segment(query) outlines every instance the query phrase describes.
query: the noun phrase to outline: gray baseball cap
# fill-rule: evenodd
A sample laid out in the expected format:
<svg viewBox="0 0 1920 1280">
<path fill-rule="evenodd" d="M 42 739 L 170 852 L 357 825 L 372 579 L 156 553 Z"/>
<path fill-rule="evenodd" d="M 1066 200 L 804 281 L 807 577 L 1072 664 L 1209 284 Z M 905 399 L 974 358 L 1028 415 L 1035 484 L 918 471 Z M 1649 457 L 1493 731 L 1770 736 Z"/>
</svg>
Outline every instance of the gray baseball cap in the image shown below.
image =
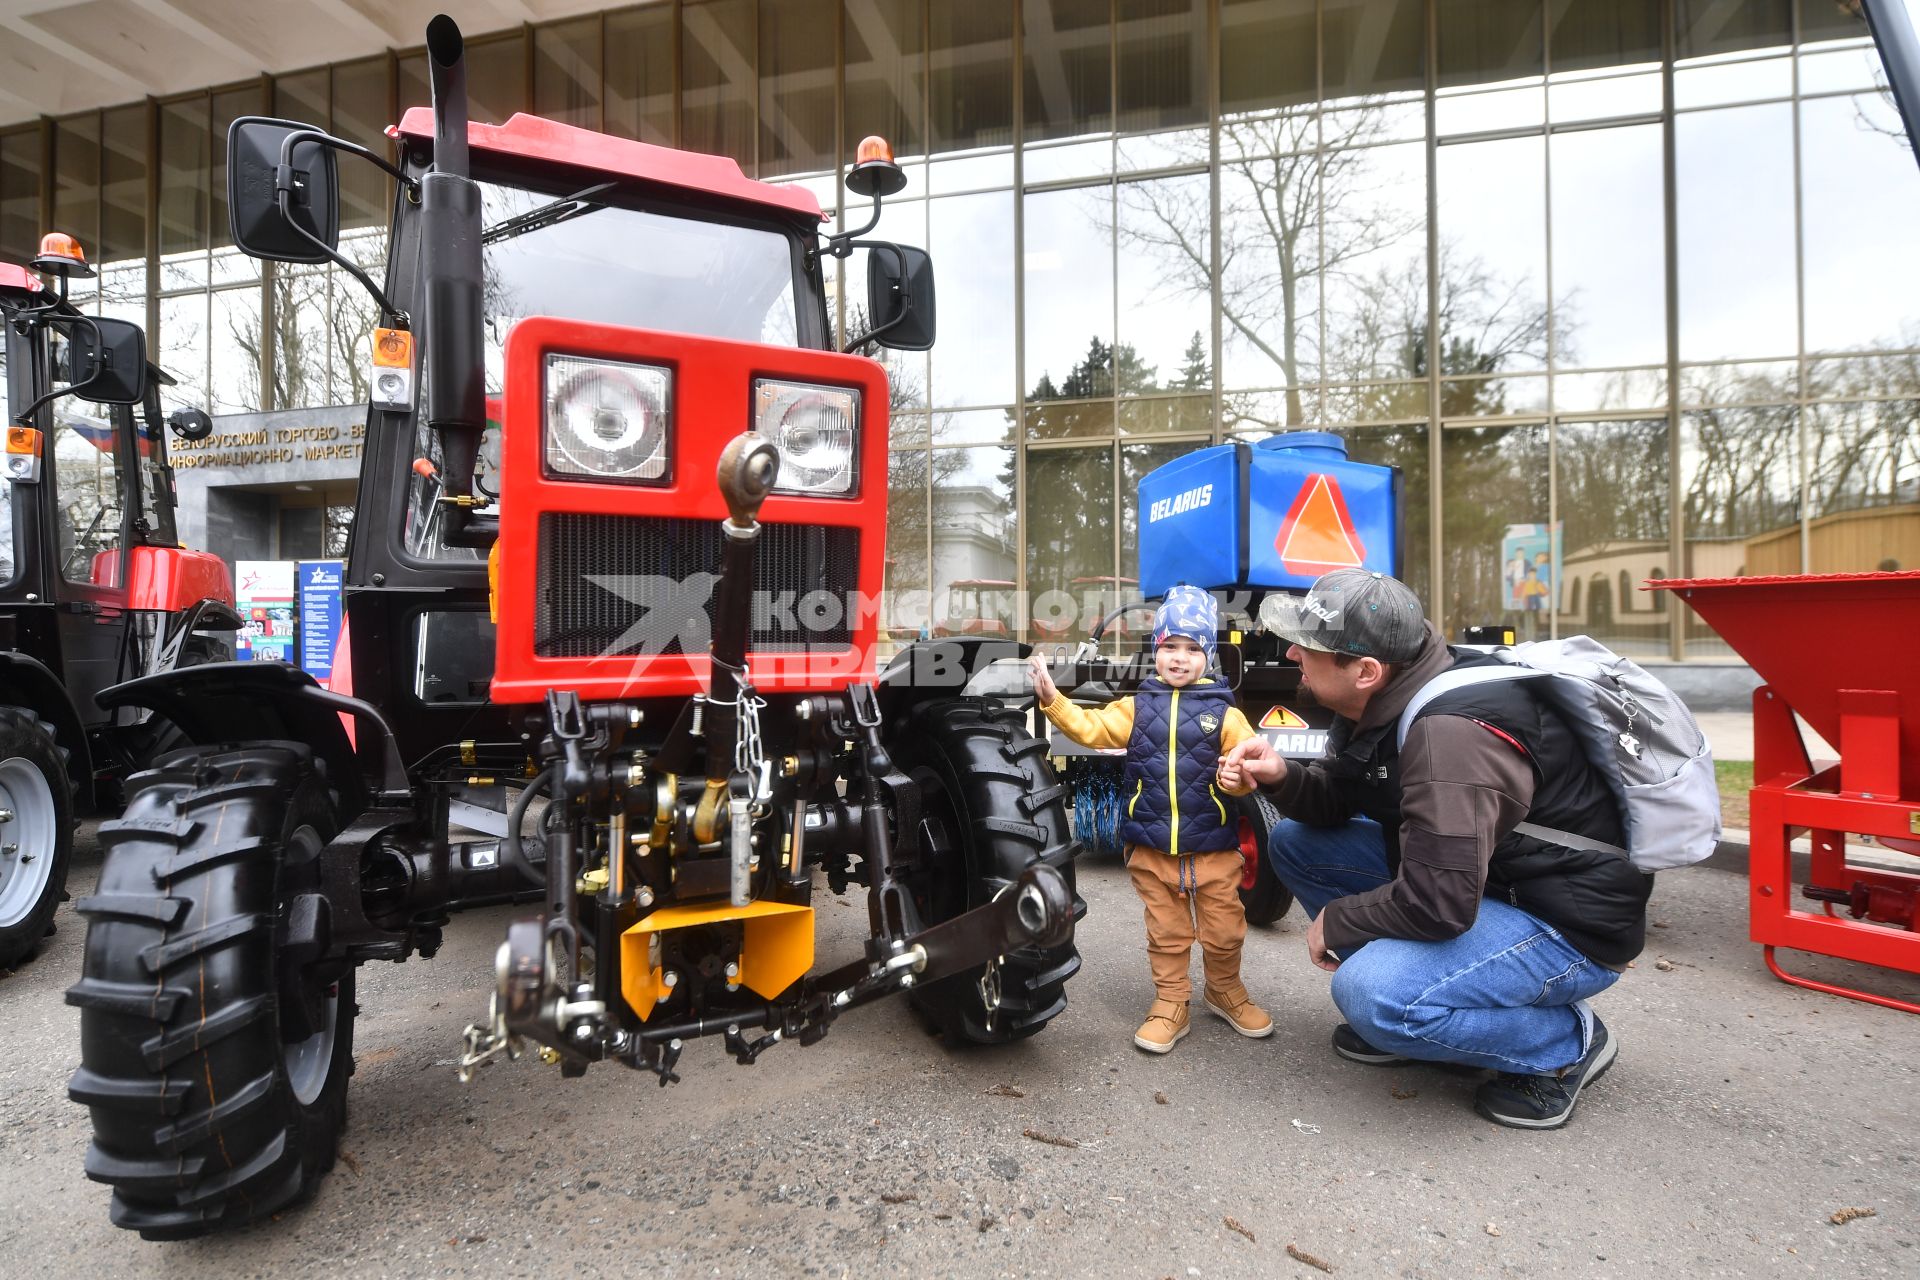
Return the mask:
<svg viewBox="0 0 1920 1280">
<path fill-rule="evenodd" d="M 1427 634 L 1423 609 L 1417 597 L 1404 583 L 1387 575 L 1355 568 L 1334 570 L 1320 577 L 1305 596 L 1269 595 L 1260 607 L 1260 621 L 1267 629 L 1291 643 L 1322 652 L 1372 657 L 1389 664 L 1406 663 L 1418 655 Z"/>
</svg>

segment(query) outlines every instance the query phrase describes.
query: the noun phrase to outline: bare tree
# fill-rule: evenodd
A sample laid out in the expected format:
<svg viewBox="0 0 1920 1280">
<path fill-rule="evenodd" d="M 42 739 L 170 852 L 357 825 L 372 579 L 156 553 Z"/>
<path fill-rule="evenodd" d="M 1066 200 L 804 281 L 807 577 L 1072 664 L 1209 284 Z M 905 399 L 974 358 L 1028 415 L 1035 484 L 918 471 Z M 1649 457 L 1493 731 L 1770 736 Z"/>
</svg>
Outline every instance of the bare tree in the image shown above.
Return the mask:
<svg viewBox="0 0 1920 1280">
<path fill-rule="evenodd" d="M 1217 301 L 1223 322 L 1237 337 L 1277 366 L 1285 385 L 1285 424 L 1295 426 L 1307 419 L 1300 388 L 1321 378 L 1320 312 L 1326 285 L 1365 277 L 1368 257 L 1416 235 L 1420 220 L 1395 212 L 1379 197 L 1388 179 L 1376 169 L 1368 144 L 1381 141 L 1387 129 L 1385 112 L 1364 110 L 1326 114 L 1302 110 L 1222 121 L 1220 132 L 1221 199 L 1219 272 L 1216 280 L 1209 236 L 1210 210 L 1190 186 L 1131 182 L 1120 186 L 1117 233 L 1121 247 L 1166 263 L 1169 291 Z M 1205 143 L 1192 142 L 1175 163 L 1206 164 Z"/>
</svg>

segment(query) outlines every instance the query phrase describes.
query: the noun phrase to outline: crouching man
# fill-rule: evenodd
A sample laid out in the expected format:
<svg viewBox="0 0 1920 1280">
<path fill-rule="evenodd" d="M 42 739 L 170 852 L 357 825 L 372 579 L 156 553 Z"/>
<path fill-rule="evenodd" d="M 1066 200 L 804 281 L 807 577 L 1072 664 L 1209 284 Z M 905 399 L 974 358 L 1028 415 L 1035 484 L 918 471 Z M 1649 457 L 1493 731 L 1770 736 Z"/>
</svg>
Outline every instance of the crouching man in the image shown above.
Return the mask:
<svg viewBox="0 0 1920 1280">
<path fill-rule="evenodd" d="M 1333 972 L 1332 997 L 1347 1021 L 1332 1034 L 1335 1053 L 1357 1062 L 1382 1066 L 1418 1059 L 1493 1069 L 1475 1095 L 1478 1113 L 1501 1125 L 1547 1130 L 1567 1123 L 1581 1093 L 1615 1061 L 1617 1042 L 1586 1001 L 1613 984 L 1644 945 L 1646 906 L 1653 882 L 1620 852 L 1568 847 L 1517 830 L 1523 825 L 1611 846 L 1624 845 L 1616 801 L 1563 718 L 1519 680 L 1467 685 L 1423 701 L 1402 733 L 1401 721 L 1423 686 L 1453 667 L 1494 661 L 1482 654 L 1449 649 L 1405 584 L 1380 574 L 1343 569 L 1324 576 L 1281 617 L 1264 619 L 1286 639 L 1310 695 L 1337 715 L 1325 759 L 1290 764 L 1258 736 L 1236 746 L 1220 762 L 1224 788 L 1261 783 L 1285 817 L 1271 834 L 1269 853 L 1279 876 L 1311 919 L 1306 943 L 1312 963 Z"/>
</svg>

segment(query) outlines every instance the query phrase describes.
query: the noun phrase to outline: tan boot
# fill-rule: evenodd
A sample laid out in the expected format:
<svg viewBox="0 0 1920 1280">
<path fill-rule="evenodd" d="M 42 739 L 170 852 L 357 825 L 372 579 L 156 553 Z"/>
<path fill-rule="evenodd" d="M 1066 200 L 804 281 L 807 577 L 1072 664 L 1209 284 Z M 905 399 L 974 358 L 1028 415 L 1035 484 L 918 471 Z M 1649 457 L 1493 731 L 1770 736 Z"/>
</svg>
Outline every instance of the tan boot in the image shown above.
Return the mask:
<svg viewBox="0 0 1920 1280">
<path fill-rule="evenodd" d="M 1188 1002 L 1175 1002 L 1163 999 L 1155 999 L 1146 1019 L 1134 1036 L 1134 1042 L 1139 1049 L 1161 1055 L 1170 1052 L 1174 1045 L 1190 1032 L 1190 1015 Z"/>
<path fill-rule="evenodd" d="M 1204 1002 L 1209 1009 L 1227 1021 L 1239 1034 L 1251 1038 L 1264 1038 L 1271 1035 L 1274 1029 L 1273 1021 L 1267 1013 L 1252 1002 L 1243 986 L 1231 992 L 1219 992 L 1207 987 L 1203 992 Z"/>
</svg>

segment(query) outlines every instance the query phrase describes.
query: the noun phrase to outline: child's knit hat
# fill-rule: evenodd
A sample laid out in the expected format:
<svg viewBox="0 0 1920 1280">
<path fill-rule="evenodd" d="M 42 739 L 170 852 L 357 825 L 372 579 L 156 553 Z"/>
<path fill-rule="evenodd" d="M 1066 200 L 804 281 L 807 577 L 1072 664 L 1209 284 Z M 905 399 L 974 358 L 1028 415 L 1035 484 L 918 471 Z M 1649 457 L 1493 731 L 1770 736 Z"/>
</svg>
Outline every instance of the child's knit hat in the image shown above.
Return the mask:
<svg viewBox="0 0 1920 1280">
<path fill-rule="evenodd" d="M 1193 640 L 1205 653 L 1209 667 L 1214 662 L 1218 627 L 1218 614 L 1215 600 L 1209 592 L 1194 586 L 1182 584 L 1169 588 L 1163 602 L 1156 611 L 1152 639 L 1156 648 L 1170 636 L 1181 636 Z"/>
</svg>

